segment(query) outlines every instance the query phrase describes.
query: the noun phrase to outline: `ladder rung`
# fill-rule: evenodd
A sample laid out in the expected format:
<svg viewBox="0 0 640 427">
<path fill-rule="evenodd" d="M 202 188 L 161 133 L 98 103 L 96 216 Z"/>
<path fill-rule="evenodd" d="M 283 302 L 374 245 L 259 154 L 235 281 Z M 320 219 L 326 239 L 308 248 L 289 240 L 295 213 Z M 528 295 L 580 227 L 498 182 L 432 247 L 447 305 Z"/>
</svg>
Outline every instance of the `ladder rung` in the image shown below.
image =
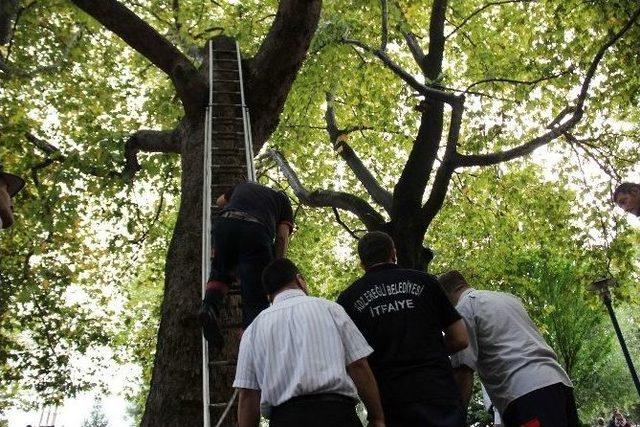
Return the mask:
<svg viewBox="0 0 640 427">
<path fill-rule="evenodd" d="M 239 152 L 243 152 L 246 150 L 243 148 L 224 148 L 214 147 L 213 146 L 212 151 L 221 152 L 225 152 L 234 153 Z"/>
<path fill-rule="evenodd" d="M 225 119 L 231 121 L 235 120 L 238 121 L 244 120 L 244 118 L 242 117 L 215 117 L 213 118 L 220 119 Z M 214 132 L 215 134 L 215 131 Z"/>
<path fill-rule="evenodd" d="M 213 79 L 212 82 L 217 83 L 215 82 L 233 83 L 239 83 L 240 81 L 241 80 L 233 79 Z"/>
<path fill-rule="evenodd" d="M 211 403 L 209 406 L 212 408 L 225 408 L 228 406 L 228 402 L 223 402 L 221 403 Z M 235 405 L 235 403 L 231 405 Z"/>
<path fill-rule="evenodd" d="M 241 94 L 241 92 L 239 91 L 215 91 L 215 94 Z"/>
<path fill-rule="evenodd" d="M 210 106 L 228 106 L 241 107 L 244 105 L 237 103 L 211 103 Z"/>
<path fill-rule="evenodd" d="M 234 366 L 237 364 L 237 360 L 220 360 L 216 361 L 213 361 L 209 362 L 209 365 L 212 366 Z"/>
<path fill-rule="evenodd" d="M 235 50 L 212 50 L 212 52 L 217 53 L 232 53 L 236 54 L 238 52 Z"/>
<path fill-rule="evenodd" d="M 219 58 L 214 58 L 213 60 L 214 62 L 218 61 L 231 62 L 237 62 L 237 59 L 233 59 Z"/>
<path fill-rule="evenodd" d="M 235 169 L 246 170 L 246 165 L 223 164 L 222 164 L 212 164 L 212 169 L 224 169 L 228 170 L 231 169 Z"/>
<path fill-rule="evenodd" d="M 236 135 L 236 136 L 240 135 L 244 135 L 244 132 L 238 131 L 232 132 L 234 131 L 221 131 L 213 130 L 212 133 L 220 135 Z"/>
<path fill-rule="evenodd" d="M 236 68 L 225 69 L 223 68 L 211 68 L 211 71 L 216 72 L 231 72 L 238 73 L 238 69 Z"/>
</svg>

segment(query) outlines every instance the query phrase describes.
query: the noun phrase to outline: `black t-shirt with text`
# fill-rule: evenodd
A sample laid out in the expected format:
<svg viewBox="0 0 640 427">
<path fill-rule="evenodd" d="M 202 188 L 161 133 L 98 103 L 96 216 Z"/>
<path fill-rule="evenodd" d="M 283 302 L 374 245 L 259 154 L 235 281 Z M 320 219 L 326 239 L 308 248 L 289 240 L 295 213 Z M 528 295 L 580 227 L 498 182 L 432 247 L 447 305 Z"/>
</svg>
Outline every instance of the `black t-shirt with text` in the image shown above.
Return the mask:
<svg viewBox="0 0 640 427">
<path fill-rule="evenodd" d="M 374 350 L 368 359 L 379 386 L 382 401 L 384 406 L 421 401 L 436 403 L 456 403 L 461 400 L 443 339 L 443 330 L 461 318 L 446 296 L 436 278 L 424 272 L 401 268 L 394 264 L 388 263 L 375 266 L 366 272 L 364 276 L 357 280 L 339 296 L 337 302 L 342 305 Z"/>
<path fill-rule="evenodd" d="M 263 185 L 253 182 L 246 182 L 236 185 L 224 195 L 227 201 L 223 211 L 242 211 L 252 216 L 261 222 L 267 229 L 272 239 L 275 235 L 277 225 L 283 223 L 288 225 L 291 233 L 293 229 L 293 212 L 290 201 L 284 192 L 280 191 L 276 191 Z"/>
</svg>

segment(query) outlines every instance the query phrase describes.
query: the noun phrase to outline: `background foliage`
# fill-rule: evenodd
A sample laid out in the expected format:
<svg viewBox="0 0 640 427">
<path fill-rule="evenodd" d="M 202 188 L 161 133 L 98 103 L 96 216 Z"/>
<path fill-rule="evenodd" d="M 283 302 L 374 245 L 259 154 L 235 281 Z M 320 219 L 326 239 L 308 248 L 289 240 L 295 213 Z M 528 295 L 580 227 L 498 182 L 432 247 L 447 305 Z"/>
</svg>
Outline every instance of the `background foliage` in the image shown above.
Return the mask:
<svg viewBox="0 0 640 427">
<path fill-rule="evenodd" d="M 99 385 L 112 364 L 136 364 L 128 395 L 136 412 L 143 403 L 155 344 L 166 248 L 177 210 L 179 169 L 176 156 L 142 155 L 143 169 L 132 184 L 119 177 L 127 135 L 140 128 L 169 129 L 182 114 L 168 79 L 118 39 L 64 1 L 23 1 L 11 44 L 0 46 L 1 57 L 11 67 L 0 70 L 0 159 L 7 169 L 25 175 L 29 184 L 16 200 L 17 225 L 0 236 L 0 412 L 8 407 L 60 400 Z M 601 304 L 584 291 L 586 283 L 609 273 L 620 280 L 615 300 L 634 354 L 640 350 L 634 305 L 638 303 L 635 268 L 638 233 L 609 205 L 611 182 L 633 175 L 638 159 L 640 76 L 638 72 L 640 31 L 638 25 L 604 57 L 584 118 L 575 131 L 578 142 L 564 139 L 530 157 L 505 165 L 456 173 L 448 199 L 425 238 L 436 254 L 431 270 L 459 269 L 479 288 L 506 290 L 521 297 L 575 382 L 582 415 L 589 419 L 615 406 L 631 407 L 637 400 Z M 630 1 L 553 0 L 505 2 L 478 11 L 486 2 L 467 0 L 453 2 L 447 13 L 445 68 L 438 83 L 461 90 L 480 80 L 503 78 L 529 83 L 491 81 L 474 87 L 478 94 L 468 96 L 461 143 L 466 153 L 481 153 L 512 146 L 535 135 L 562 109 L 575 90 L 601 40 L 624 23 L 636 2 Z M 269 146 L 283 150 L 307 187 L 345 189 L 367 198 L 363 188 L 335 155 L 324 127 L 325 91 L 334 92 L 338 124 L 366 128 L 350 135 L 349 143 L 389 191 L 399 175 L 416 132 L 418 99 L 398 78 L 365 53 L 340 43 L 342 37 L 356 38 L 374 46 L 380 42 L 380 1 L 347 2 L 326 0 L 318 32 Z M 162 0 L 143 0 L 123 2 L 197 61 L 206 38 L 222 32 L 237 37 L 245 53 L 252 54 L 272 20 L 276 1 L 206 2 L 181 0 L 178 11 Z M 300 263 L 315 293 L 332 299 L 359 274 L 352 237 L 337 223 L 331 210 L 299 207 L 290 256 Z M 398 30 L 409 29 L 425 41 L 431 1 L 390 1 L 390 55 L 407 69 L 418 72 Z M 263 182 L 292 191 L 270 161 L 260 161 Z M 362 233 L 355 218 L 341 213 L 341 220 L 356 234 Z"/>
</svg>

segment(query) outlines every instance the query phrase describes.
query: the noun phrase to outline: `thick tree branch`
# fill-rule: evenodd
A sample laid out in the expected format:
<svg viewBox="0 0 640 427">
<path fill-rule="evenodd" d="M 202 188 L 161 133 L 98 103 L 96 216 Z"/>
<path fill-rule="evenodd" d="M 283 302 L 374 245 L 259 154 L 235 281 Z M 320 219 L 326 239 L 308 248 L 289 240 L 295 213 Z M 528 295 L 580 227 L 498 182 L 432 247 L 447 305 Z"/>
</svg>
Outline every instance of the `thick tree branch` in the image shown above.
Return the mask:
<svg viewBox="0 0 640 427">
<path fill-rule="evenodd" d="M 13 32 L 14 26 L 14 20 L 16 20 L 18 13 L 18 0 L 4 0 L 0 2 L 0 46 L 8 44 L 11 38 Z"/>
<path fill-rule="evenodd" d="M 122 172 L 118 172 L 113 170 L 101 169 L 93 165 L 89 166 L 83 165 L 75 165 L 81 172 L 98 177 L 102 177 L 121 178 L 126 181 L 132 180 L 134 176 L 141 168 L 137 158 L 138 152 L 176 153 L 180 153 L 180 145 L 178 139 L 174 137 L 174 131 L 139 130 L 129 137 L 125 144 L 124 151 L 125 163 Z M 37 169 L 45 167 L 54 162 L 65 162 L 69 156 L 63 153 L 59 148 L 52 144 L 37 137 L 28 131 L 24 137 L 47 156 L 46 160 L 41 163 Z"/>
<path fill-rule="evenodd" d="M 36 185 L 39 185 L 39 180 L 37 176 L 38 171 L 47 167 L 55 162 L 64 163 L 68 158 L 68 156 L 62 153 L 59 148 L 37 137 L 30 132 L 26 132 L 24 135 L 26 139 L 47 155 L 46 159 L 31 168 L 32 170 L 32 176 Z M 79 170 L 85 174 L 102 178 L 106 177 L 115 178 L 121 175 L 113 170 L 101 169 L 93 165 L 73 165 Z"/>
<path fill-rule="evenodd" d="M 436 174 L 429 198 L 423 206 L 422 211 L 423 225 L 426 230 L 437 213 L 441 208 L 444 202 L 452 175 L 455 169 L 456 152 L 458 143 L 464 109 L 464 98 L 460 96 L 459 101 L 452 110 L 451 122 L 447 139 L 447 143 L 443 160 Z"/>
<path fill-rule="evenodd" d="M 498 6 L 510 3 L 529 3 L 537 0 L 501 0 L 499 1 L 490 2 L 477 9 L 465 18 L 464 18 L 462 22 L 455 27 L 446 37 L 447 39 L 453 35 L 465 25 L 473 18 L 487 9 L 493 6 Z"/>
<path fill-rule="evenodd" d="M 455 102 L 455 96 L 446 92 L 427 86 L 419 82 L 409 73 L 393 61 L 389 56 L 377 49 L 375 49 L 359 41 L 343 38 L 341 41 L 346 44 L 352 45 L 360 48 L 380 59 L 384 65 L 416 91 L 425 96 L 435 100 L 447 103 Z"/>
<path fill-rule="evenodd" d="M 442 64 L 444 56 L 444 48 L 445 44 L 444 29 L 448 0 L 435 0 L 432 7 L 429 30 L 429 46 L 427 54 L 424 61 L 424 72 L 426 77 L 432 81 L 436 81 L 440 76 L 442 72 Z M 447 103 L 453 106 L 452 101 Z"/>
<path fill-rule="evenodd" d="M 414 59 L 419 66 L 423 73 L 425 73 L 424 65 L 425 54 L 419 43 L 417 38 L 415 34 L 409 30 L 409 24 L 403 11 L 398 1 L 394 1 L 394 6 L 398 11 L 401 17 L 402 25 L 398 26 L 400 31 L 405 39 L 405 40 Z"/>
<path fill-rule="evenodd" d="M 194 117 L 199 115 L 205 102 L 206 83 L 200 75 L 194 65 L 176 47 L 138 16 L 116 0 L 70 0 L 81 9 L 117 35 L 130 46 L 141 54 L 169 76 L 173 83 L 187 115 Z"/>
<path fill-rule="evenodd" d="M 288 94 L 306 55 L 317 26 L 323 0 L 280 0 L 276 16 L 268 33 L 255 56 L 247 62 L 244 68 L 247 102 L 250 110 L 253 135 L 254 151 L 258 152 L 264 143 L 276 128 Z"/>
<path fill-rule="evenodd" d="M 380 51 L 385 53 L 388 42 L 388 5 L 387 0 L 380 0 L 381 6 L 381 38 Z"/>
<path fill-rule="evenodd" d="M 432 176 L 433 168 L 442 137 L 444 118 L 444 104 L 441 100 L 428 97 L 416 108 L 422 113 L 418 132 L 400 177 L 394 189 L 393 198 L 393 212 L 392 216 L 395 220 L 399 218 L 405 221 L 411 220 L 411 216 L 419 215 L 425 190 Z M 429 33 L 429 50 L 424 62 L 424 68 L 425 78 L 431 81 L 437 81 L 442 71 L 442 64 L 444 52 L 444 29 L 445 15 L 447 4 L 447 0 L 435 0 L 432 5 Z M 452 94 L 447 94 L 446 102 L 454 108 L 459 104 L 462 98 Z"/>
<path fill-rule="evenodd" d="M 385 222 L 384 218 L 365 201 L 357 196 L 348 193 L 325 190 L 320 190 L 310 191 L 304 188 L 297 175 L 280 152 L 270 149 L 267 153 L 278 165 L 281 171 L 288 181 L 294 192 L 301 202 L 307 205 L 315 207 L 329 207 L 346 210 L 356 215 L 365 226 L 370 230 L 378 230 L 383 227 Z"/>
<path fill-rule="evenodd" d="M 140 130 L 131 135 L 125 144 L 124 154 L 125 158 L 125 165 L 122 171 L 122 176 L 125 181 L 130 181 L 141 168 L 136 155 L 141 152 L 181 153 L 181 149 L 179 141 L 175 136 L 173 131 Z"/>
<path fill-rule="evenodd" d="M 337 126 L 333 104 L 333 96 L 329 91 L 326 95 L 327 107 L 325 114 L 325 118 L 327 125 L 327 131 L 335 152 L 344 160 L 375 202 L 384 208 L 387 212 L 391 212 L 392 202 L 392 194 L 382 187 L 347 142 L 347 136 L 351 130 L 347 129 L 340 130 Z M 353 129 L 362 129 L 357 127 L 352 128 Z"/>
<path fill-rule="evenodd" d="M 425 72 L 425 60 L 426 56 L 417 39 L 417 38 L 413 32 L 408 31 L 403 33 L 403 35 L 411 53 L 414 59 L 421 69 L 424 74 Z"/>
<path fill-rule="evenodd" d="M 603 44 L 594 57 L 588 69 L 579 94 L 576 100 L 575 106 L 565 108 L 548 126 L 549 131 L 521 145 L 508 150 L 486 154 L 470 155 L 457 155 L 456 167 L 477 166 L 483 166 L 495 164 L 507 161 L 530 154 L 536 149 L 547 144 L 572 129 L 582 118 L 584 104 L 587 97 L 589 88 L 598 66 L 606 51 L 618 41 L 634 24 L 640 16 L 640 9 L 637 9 L 624 27 L 612 36 Z"/>
</svg>

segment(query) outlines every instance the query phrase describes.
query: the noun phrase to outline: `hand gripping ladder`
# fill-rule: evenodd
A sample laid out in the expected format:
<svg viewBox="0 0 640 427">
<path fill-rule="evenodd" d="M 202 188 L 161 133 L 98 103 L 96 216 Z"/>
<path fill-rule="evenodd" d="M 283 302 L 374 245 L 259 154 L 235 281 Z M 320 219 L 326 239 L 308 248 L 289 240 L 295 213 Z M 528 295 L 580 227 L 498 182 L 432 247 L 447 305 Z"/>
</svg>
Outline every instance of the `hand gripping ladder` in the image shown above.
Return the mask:
<svg viewBox="0 0 640 427">
<path fill-rule="evenodd" d="M 208 44 L 209 56 L 209 96 L 205 119 L 204 134 L 203 204 L 202 219 L 202 291 L 203 299 L 210 272 L 212 213 L 217 194 L 213 194 L 212 177 L 214 173 L 222 173 L 235 167 L 219 160 L 222 155 L 237 154 L 243 150 L 245 154 L 246 170 L 247 179 L 256 181 L 254 163 L 249 112 L 245 102 L 240 47 L 235 40 L 235 49 L 215 50 L 211 39 Z M 222 426 L 237 397 L 237 389 L 227 402 L 211 403 L 209 378 L 211 366 L 235 366 L 236 360 L 209 361 L 208 343 L 202 336 L 203 423 L 204 427 L 211 427 L 211 408 L 224 408 L 223 413 L 214 425 L 218 427 Z M 241 137 L 244 142 L 244 149 L 221 148 L 219 143 L 222 139 L 239 141 Z M 235 112 L 234 117 L 224 116 L 218 113 L 231 110 Z"/>
</svg>

